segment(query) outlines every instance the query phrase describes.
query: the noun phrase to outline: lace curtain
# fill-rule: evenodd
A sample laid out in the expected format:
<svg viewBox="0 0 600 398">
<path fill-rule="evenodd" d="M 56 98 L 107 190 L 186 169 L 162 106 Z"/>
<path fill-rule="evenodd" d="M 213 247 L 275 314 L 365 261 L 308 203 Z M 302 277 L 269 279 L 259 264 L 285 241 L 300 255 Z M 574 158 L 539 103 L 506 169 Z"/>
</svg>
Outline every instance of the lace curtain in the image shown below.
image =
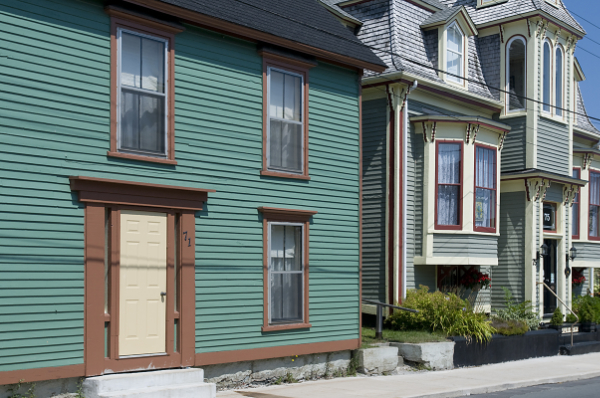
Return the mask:
<svg viewBox="0 0 600 398">
<path fill-rule="evenodd" d="M 438 197 L 437 220 L 437 225 L 459 225 L 459 218 L 461 159 L 461 148 L 460 144 L 456 144 L 440 143 L 438 149 Z"/>
</svg>

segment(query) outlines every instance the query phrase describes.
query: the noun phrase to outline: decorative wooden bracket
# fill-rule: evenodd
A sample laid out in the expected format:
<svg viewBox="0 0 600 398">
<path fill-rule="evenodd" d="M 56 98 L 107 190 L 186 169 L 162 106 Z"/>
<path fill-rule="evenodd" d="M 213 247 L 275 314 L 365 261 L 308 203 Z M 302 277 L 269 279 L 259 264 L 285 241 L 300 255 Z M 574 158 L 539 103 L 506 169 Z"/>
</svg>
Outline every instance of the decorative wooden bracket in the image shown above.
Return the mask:
<svg viewBox="0 0 600 398">
<path fill-rule="evenodd" d="M 574 55 L 576 49 L 577 41 L 578 40 L 574 39 L 572 47 L 572 54 Z"/>
<path fill-rule="evenodd" d="M 573 206 L 574 201 L 576 197 L 579 192 L 579 186 L 575 185 L 565 185 L 563 189 L 563 195 L 564 205 L 567 206 Z"/>
<path fill-rule="evenodd" d="M 422 122 L 423 132 L 423 139 L 425 143 L 429 142 L 427 136 L 427 130 L 426 123 L 424 122 Z"/>
<path fill-rule="evenodd" d="M 433 142 L 435 141 L 436 129 L 437 122 L 433 122 L 431 137 L 431 142 Z"/>
<path fill-rule="evenodd" d="M 476 138 L 480 127 L 480 125 L 476 125 L 476 126 L 473 130 L 473 138 L 472 143 L 474 144 L 476 142 Z"/>
<path fill-rule="evenodd" d="M 504 29 L 503 25 L 500 25 L 499 28 L 501 38 L 501 42 L 504 43 Z"/>
<path fill-rule="evenodd" d="M 542 30 L 540 34 L 540 36 L 542 40 L 545 39 L 549 25 L 549 23 L 548 21 L 544 21 L 544 26 L 543 24 Z"/>
<path fill-rule="evenodd" d="M 555 35 L 554 46 L 556 47 L 557 43 L 558 45 L 559 38 L 562 32 L 562 28 L 560 27 L 559 27 Z"/>
<path fill-rule="evenodd" d="M 470 142 L 471 130 L 471 126 L 470 122 L 467 126 L 466 133 L 466 143 L 468 144 Z"/>
<path fill-rule="evenodd" d="M 509 131 L 505 131 L 501 134 L 500 138 L 499 147 L 499 151 L 502 151 L 506 136 L 507 136 L 508 132 Z"/>
<path fill-rule="evenodd" d="M 528 35 L 529 39 L 531 36 L 531 22 L 529 18 L 527 18 Z"/>
<path fill-rule="evenodd" d="M 423 136 L 424 142 L 435 142 L 435 139 L 437 122 L 433 122 L 431 129 L 431 135 L 429 139 L 428 140 L 427 133 L 427 127 L 426 122 L 422 122 L 423 130 Z"/>
<path fill-rule="evenodd" d="M 547 191 L 551 184 L 550 180 L 538 178 L 529 178 L 525 180 L 525 186 L 528 200 L 533 202 L 538 201 L 544 201 Z"/>
<path fill-rule="evenodd" d="M 583 167 L 582 165 L 583 170 L 586 170 L 591 164 L 591 162 L 593 155 L 592 153 L 585 153 L 583 159 Z"/>
<path fill-rule="evenodd" d="M 570 35 L 567 40 L 565 50 L 568 53 L 573 43 L 574 37 L 571 35 Z"/>
<path fill-rule="evenodd" d="M 543 28 L 544 24 L 544 20 L 540 20 L 539 22 L 538 20 L 536 32 L 536 37 L 538 37 L 538 39 L 541 35 L 541 32 Z"/>
</svg>

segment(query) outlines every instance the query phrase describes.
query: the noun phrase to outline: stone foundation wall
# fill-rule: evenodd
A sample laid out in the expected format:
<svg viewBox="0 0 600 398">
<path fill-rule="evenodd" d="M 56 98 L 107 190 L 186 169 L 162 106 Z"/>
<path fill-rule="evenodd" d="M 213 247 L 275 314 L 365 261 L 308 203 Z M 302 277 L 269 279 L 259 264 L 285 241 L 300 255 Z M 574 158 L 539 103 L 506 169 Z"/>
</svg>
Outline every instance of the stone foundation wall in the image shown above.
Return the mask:
<svg viewBox="0 0 600 398">
<path fill-rule="evenodd" d="M 80 385 L 80 378 L 66 378 L 64 379 L 41 381 L 30 383 L 24 382 L 20 389 L 16 389 L 16 385 L 0 385 L 0 398 L 5 398 L 20 394 L 25 397 L 29 396 L 27 393 L 30 388 L 34 385 L 34 397 L 47 398 L 53 397 L 58 398 L 67 398 L 74 397 Z M 9 391 L 12 387 L 15 391 Z"/>
<path fill-rule="evenodd" d="M 305 380 L 311 380 L 328 377 L 345 375 L 351 362 L 351 350 L 328 353 L 306 355 L 251 361 L 238 362 L 226 364 L 203 366 L 206 383 L 216 383 L 218 390 L 240 388 L 251 385 L 266 385 Z"/>
</svg>

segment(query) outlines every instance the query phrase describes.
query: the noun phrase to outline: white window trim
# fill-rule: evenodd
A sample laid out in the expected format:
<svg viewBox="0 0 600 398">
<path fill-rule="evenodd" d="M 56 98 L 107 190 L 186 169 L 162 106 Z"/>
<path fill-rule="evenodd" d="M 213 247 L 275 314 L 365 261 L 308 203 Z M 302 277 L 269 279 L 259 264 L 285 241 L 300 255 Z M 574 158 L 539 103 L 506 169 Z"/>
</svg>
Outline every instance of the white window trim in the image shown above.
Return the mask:
<svg viewBox="0 0 600 398">
<path fill-rule="evenodd" d="M 557 44 L 553 51 L 553 58 L 554 70 L 553 77 L 554 82 L 556 82 L 556 78 L 559 70 L 557 52 L 560 51 L 562 56 L 562 64 L 560 65 L 561 77 L 561 101 L 560 108 L 565 108 L 565 88 L 566 90 L 565 69 L 566 61 L 565 52 L 561 46 Z M 558 115 L 558 110 L 557 95 L 558 87 L 554 84 L 553 94 L 552 98 L 554 106 L 553 111 L 554 116 L 560 119 L 564 119 L 566 111 L 563 110 L 559 111 L 563 114 Z"/>
<path fill-rule="evenodd" d="M 268 221 L 268 254 L 267 259 L 268 263 L 268 281 L 266 282 L 268 287 L 268 314 L 269 326 L 280 325 L 303 323 L 306 322 L 304 304 L 306 297 L 304 297 L 305 293 L 305 269 L 304 246 L 306 244 L 305 239 L 305 224 L 296 222 L 274 222 Z M 301 274 L 302 284 L 301 290 L 302 294 L 301 303 L 301 310 L 302 318 L 300 322 L 296 321 L 273 323 L 271 311 L 272 307 L 271 286 L 271 277 L 273 272 L 271 265 L 271 258 L 272 226 L 274 225 L 279 225 L 301 227 L 302 231 L 301 265 L 302 267 L 300 271 L 285 271 L 282 273 L 288 273 Z"/>
<path fill-rule="evenodd" d="M 304 141 L 305 137 L 304 136 L 305 132 L 304 125 L 305 117 L 304 113 L 305 100 L 304 96 L 305 84 L 303 75 L 280 68 L 269 66 L 267 69 L 267 77 L 268 81 L 267 86 L 267 145 L 266 144 L 267 152 L 266 156 L 267 160 L 267 170 L 271 171 L 301 175 L 304 174 Z M 298 122 L 286 119 L 274 118 L 273 119 L 285 121 L 287 123 L 297 124 L 301 126 L 300 165 L 300 170 L 297 171 L 277 168 L 271 168 L 270 161 L 270 153 L 271 137 L 270 126 L 271 117 L 270 113 L 271 107 L 271 70 L 301 78 L 301 91 L 300 95 L 301 101 L 301 120 Z"/>
<path fill-rule="evenodd" d="M 550 62 L 549 81 L 550 86 L 549 90 L 550 92 L 548 105 L 550 110 L 546 111 L 544 108 L 544 105 L 542 105 L 542 112 L 547 115 L 551 115 L 553 112 L 554 97 L 553 82 L 556 80 L 553 72 L 555 64 L 555 52 L 554 47 L 551 42 L 547 37 L 543 42 L 542 49 L 542 98 L 542 102 L 544 102 L 545 91 L 544 90 L 544 78 L 545 66 L 546 66 L 544 57 L 545 45 L 548 44 L 550 48 L 550 57 L 549 64 Z"/>
<path fill-rule="evenodd" d="M 446 53 L 445 57 L 445 61 L 446 81 L 455 84 L 459 85 L 464 86 L 465 82 L 465 63 L 466 37 L 462 30 L 456 21 L 454 21 L 446 28 L 445 47 Z M 461 36 L 461 42 L 462 52 L 458 53 L 453 50 L 450 50 L 448 43 L 449 42 L 448 35 L 449 30 L 454 27 L 458 30 Z M 459 73 L 460 77 L 457 77 L 449 75 L 448 66 L 448 55 L 449 51 L 460 56 Z"/>
<path fill-rule="evenodd" d="M 507 113 L 513 113 L 526 112 L 527 108 L 527 101 L 524 108 L 514 109 L 511 110 L 509 105 L 510 95 L 510 47 L 514 41 L 519 40 L 524 44 L 525 48 L 525 65 L 524 69 L 525 89 L 525 97 L 527 97 L 527 87 L 528 83 L 527 78 L 527 41 L 521 36 L 511 38 L 506 45 L 505 50 L 506 57 L 505 62 L 505 107 Z"/>
<path fill-rule="evenodd" d="M 168 128 L 169 112 L 169 71 L 168 67 L 169 53 L 169 40 L 163 38 L 145 34 L 132 30 L 118 27 L 117 32 L 117 92 L 117 151 L 123 153 L 128 153 L 138 155 L 163 158 L 168 158 L 169 150 L 169 133 Z M 164 147 L 165 149 L 163 154 L 149 153 L 150 152 L 126 150 L 121 149 L 121 113 L 122 91 L 121 83 L 122 49 L 122 33 L 125 33 L 161 42 L 165 44 L 164 51 L 164 93 L 156 93 L 141 89 L 137 89 L 128 87 L 128 90 L 151 94 L 164 97 Z"/>
</svg>

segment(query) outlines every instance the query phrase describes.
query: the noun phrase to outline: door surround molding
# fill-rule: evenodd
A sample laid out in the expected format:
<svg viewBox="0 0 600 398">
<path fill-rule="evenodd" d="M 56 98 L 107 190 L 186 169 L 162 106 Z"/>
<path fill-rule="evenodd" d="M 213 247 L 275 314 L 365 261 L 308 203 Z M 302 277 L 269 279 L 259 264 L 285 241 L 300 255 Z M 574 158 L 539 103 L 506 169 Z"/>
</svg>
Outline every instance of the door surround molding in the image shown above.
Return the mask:
<svg viewBox="0 0 600 398">
<path fill-rule="evenodd" d="M 154 369 L 193 366 L 195 359 L 195 212 L 201 210 L 209 192 L 216 192 L 212 190 L 180 187 L 77 176 L 69 178 L 71 189 L 78 192 L 78 200 L 85 204 L 84 219 L 84 264 L 84 359 L 86 376 L 101 375 L 108 371 L 119 372 L 148 368 Z M 114 313 L 115 294 L 119 289 L 109 289 L 109 312 L 105 314 L 105 284 L 98 281 L 104 281 L 105 257 L 110 257 L 110 286 L 118 286 L 118 263 L 120 254 L 118 250 L 119 213 L 121 209 L 161 212 L 168 213 L 168 230 L 171 234 L 167 236 L 168 265 L 168 283 L 175 284 L 174 271 L 177 266 L 178 297 L 174 296 L 173 289 L 167 289 L 167 308 L 172 309 L 167 311 L 167 333 L 167 355 L 127 358 L 118 358 L 117 344 L 111 344 L 116 337 L 114 331 L 118 331 L 118 312 Z M 110 232 L 111 252 L 107 253 L 106 241 L 107 209 L 110 209 Z M 105 355 L 105 328 L 108 324 L 112 331 L 108 335 L 108 356 Z M 178 318 L 177 337 L 171 326 Z M 175 238 L 175 222 L 179 214 L 179 229 Z M 174 338 L 177 338 L 178 352 L 174 348 Z M 180 305 L 175 312 L 175 298 Z"/>
</svg>

